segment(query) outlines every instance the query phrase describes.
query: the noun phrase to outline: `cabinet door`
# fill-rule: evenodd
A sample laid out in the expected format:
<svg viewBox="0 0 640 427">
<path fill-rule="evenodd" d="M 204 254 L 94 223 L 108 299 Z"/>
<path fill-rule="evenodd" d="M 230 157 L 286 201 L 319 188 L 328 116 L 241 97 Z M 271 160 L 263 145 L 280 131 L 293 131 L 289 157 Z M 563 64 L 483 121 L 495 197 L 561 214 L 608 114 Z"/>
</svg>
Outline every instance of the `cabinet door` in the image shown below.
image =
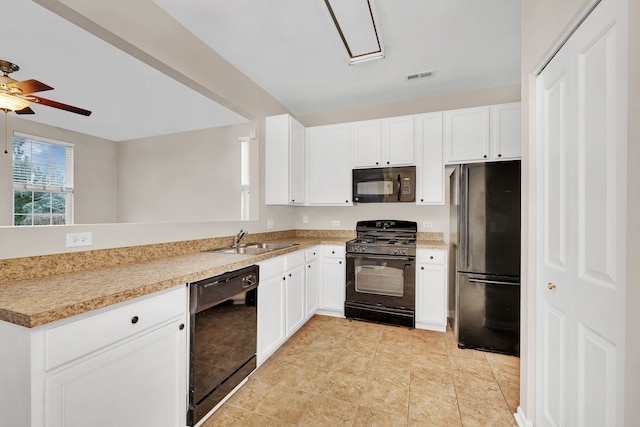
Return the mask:
<svg viewBox="0 0 640 427">
<path fill-rule="evenodd" d="M 286 114 L 266 118 L 265 150 L 265 203 L 268 205 L 289 204 L 289 149 L 290 127 L 291 116 Z"/>
<path fill-rule="evenodd" d="M 304 126 L 295 120 L 291 118 L 290 130 L 289 153 L 289 203 L 297 205 L 304 204 L 305 162 L 305 130 Z"/>
<path fill-rule="evenodd" d="M 289 337 L 303 325 L 306 319 L 305 314 L 306 304 L 304 282 L 305 269 L 302 264 L 298 267 L 287 271 L 285 276 L 286 298 L 286 336 Z"/>
<path fill-rule="evenodd" d="M 380 166 L 381 162 L 380 156 L 381 150 L 381 120 L 370 120 L 372 121 L 357 122 L 352 124 L 354 156 L 354 167 L 373 167 Z"/>
<path fill-rule="evenodd" d="M 418 181 L 417 192 L 417 204 L 424 205 L 443 205 L 445 200 L 444 193 L 445 188 L 443 156 L 443 135 L 442 112 L 423 115 L 416 117 L 418 133 L 418 143 L 419 161 L 417 167 L 417 177 Z"/>
<path fill-rule="evenodd" d="M 515 103 L 496 105 L 490 107 L 491 126 L 491 154 L 492 160 L 506 160 L 519 159 L 521 156 L 521 115 L 520 102 Z"/>
<path fill-rule="evenodd" d="M 490 132 L 489 113 L 489 107 L 478 107 L 465 109 L 444 111 L 444 136 L 445 158 L 446 163 L 463 163 L 477 161 L 486 161 L 489 157 L 490 148 L 489 139 Z"/>
<path fill-rule="evenodd" d="M 420 326 L 443 331 L 446 326 L 447 308 L 446 280 L 444 265 L 426 264 L 418 264 L 417 276 L 416 303 L 416 324 L 421 323 L 427 324 Z"/>
<path fill-rule="evenodd" d="M 45 378 L 45 418 L 49 427 L 83 427 L 87 426 L 106 427 L 173 427 L 185 424 L 187 403 L 186 372 L 186 332 L 182 318 L 146 334 L 113 346 L 108 351 L 97 351 L 93 357 L 84 358 Z"/>
<path fill-rule="evenodd" d="M 384 166 L 391 165 L 411 165 L 415 164 L 415 147 L 414 118 L 412 115 L 407 117 L 396 117 L 383 120 L 383 151 L 381 160 Z"/>
<path fill-rule="evenodd" d="M 319 307 L 319 279 L 320 281 L 319 272 L 319 264 L 317 260 L 309 263 L 306 266 L 305 284 L 306 290 L 306 303 L 305 318 L 308 319 L 313 316 Z"/>
<path fill-rule="evenodd" d="M 308 144 L 309 179 L 308 204 L 313 205 L 351 205 L 351 169 L 350 146 L 350 128 L 348 124 L 342 124 L 307 128 Z"/>
<path fill-rule="evenodd" d="M 326 258 L 323 260 L 322 293 L 321 308 L 323 309 L 341 313 L 342 317 L 344 314 L 345 292 L 345 277 L 346 271 L 344 258 Z"/>
<path fill-rule="evenodd" d="M 257 361 L 258 365 L 262 364 L 286 339 L 285 308 L 284 281 L 281 274 L 264 281 L 261 281 L 258 287 L 258 314 Z"/>
</svg>

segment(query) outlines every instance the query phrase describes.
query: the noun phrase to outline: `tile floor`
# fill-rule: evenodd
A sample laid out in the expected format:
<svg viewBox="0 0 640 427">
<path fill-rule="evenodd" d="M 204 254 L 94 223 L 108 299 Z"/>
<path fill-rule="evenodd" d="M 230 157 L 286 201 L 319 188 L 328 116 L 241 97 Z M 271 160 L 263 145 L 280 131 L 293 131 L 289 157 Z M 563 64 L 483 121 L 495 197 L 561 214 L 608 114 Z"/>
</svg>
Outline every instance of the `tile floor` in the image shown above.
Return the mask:
<svg viewBox="0 0 640 427">
<path fill-rule="evenodd" d="M 516 426 L 513 415 L 519 403 L 519 358 L 471 350 L 458 349 L 452 332 L 443 333 L 375 324 L 317 315 L 311 319 L 250 377 L 247 383 L 204 423 L 202 427 L 225 426 L 418 426 Z"/>
</svg>

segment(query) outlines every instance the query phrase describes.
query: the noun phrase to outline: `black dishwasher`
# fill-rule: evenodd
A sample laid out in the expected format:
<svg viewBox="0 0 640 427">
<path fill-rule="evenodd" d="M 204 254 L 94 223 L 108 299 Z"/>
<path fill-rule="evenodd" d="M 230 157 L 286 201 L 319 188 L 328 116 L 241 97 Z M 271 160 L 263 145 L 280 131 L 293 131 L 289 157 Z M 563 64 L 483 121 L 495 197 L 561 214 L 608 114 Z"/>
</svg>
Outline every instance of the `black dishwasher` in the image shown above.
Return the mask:
<svg viewBox="0 0 640 427">
<path fill-rule="evenodd" d="M 188 425 L 193 426 L 197 423 L 256 368 L 257 312 L 257 290 L 259 279 L 259 267 L 254 265 L 198 281 L 190 283 L 190 352 Z"/>
</svg>

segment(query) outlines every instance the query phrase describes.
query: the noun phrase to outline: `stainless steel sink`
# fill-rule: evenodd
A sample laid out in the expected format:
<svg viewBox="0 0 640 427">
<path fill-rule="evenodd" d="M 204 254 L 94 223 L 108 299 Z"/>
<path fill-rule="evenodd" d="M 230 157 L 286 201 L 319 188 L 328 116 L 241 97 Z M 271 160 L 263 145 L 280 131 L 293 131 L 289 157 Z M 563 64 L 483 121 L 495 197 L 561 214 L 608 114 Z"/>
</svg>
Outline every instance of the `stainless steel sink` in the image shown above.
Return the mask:
<svg viewBox="0 0 640 427">
<path fill-rule="evenodd" d="M 269 242 L 255 242 L 257 243 L 242 244 L 237 246 L 233 246 L 211 250 L 210 252 L 229 254 L 240 254 L 255 255 L 262 254 L 281 249 L 283 249 L 298 245 L 297 243 Z"/>
</svg>

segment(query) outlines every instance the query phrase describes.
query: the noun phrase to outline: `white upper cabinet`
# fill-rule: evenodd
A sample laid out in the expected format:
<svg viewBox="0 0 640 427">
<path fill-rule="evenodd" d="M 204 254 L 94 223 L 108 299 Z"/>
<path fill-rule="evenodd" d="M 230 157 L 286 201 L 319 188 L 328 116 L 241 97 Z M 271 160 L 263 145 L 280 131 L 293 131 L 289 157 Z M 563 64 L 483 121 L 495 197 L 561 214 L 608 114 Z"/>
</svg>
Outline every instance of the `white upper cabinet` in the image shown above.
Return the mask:
<svg viewBox="0 0 640 427">
<path fill-rule="evenodd" d="M 446 111 L 444 113 L 444 133 L 445 163 L 463 163 L 475 161 L 485 161 L 489 160 L 490 138 L 489 106 Z"/>
<path fill-rule="evenodd" d="M 351 165 L 350 124 L 341 124 L 312 127 L 307 129 L 308 190 L 307 204 L 329 206 L 333 205 L 344 206 L 352 205 L 351 196 Z"/>
<path fill-rule="evenodd" d="M 297 205 L 304 204 L 305 146 L 305 127 L 288 114 L 266 117 L 265 164 L 265 204 L 270 205 Z"/>
<path fill-rule="evenodd" d="M 390 118 L 352 123 L 352 129 L 354 152 L 354 167 L 377 167 L 415 164 L 415 149 L 414 116 L 402 116 Z"/>
<path fill-rule="evenodd" d="M 491 129 L 490 133 L 491 145 L 491 151 L 493 160 L 508 160 L 519 159 L 521 156 L 521 111 L 520 102 L 496 105 L 490 107 Z"/>
<path fill-rule="evenodd" d="M 420 205 L 442 205 L 445 201 L 445 191 L 443 153 L 443 115 L 441 112 L 433 113 L 416 116 L 417 148 L 418 157 L 417 170 L 416 203 Z"/>
<path fill-rule="evenodd" d="M 446 111 L 444 113 L 444 148 L 445 164 L 451 164 L 518 159 L 521 157 L 520 112 L 520 102 Z"/>
</svg>

